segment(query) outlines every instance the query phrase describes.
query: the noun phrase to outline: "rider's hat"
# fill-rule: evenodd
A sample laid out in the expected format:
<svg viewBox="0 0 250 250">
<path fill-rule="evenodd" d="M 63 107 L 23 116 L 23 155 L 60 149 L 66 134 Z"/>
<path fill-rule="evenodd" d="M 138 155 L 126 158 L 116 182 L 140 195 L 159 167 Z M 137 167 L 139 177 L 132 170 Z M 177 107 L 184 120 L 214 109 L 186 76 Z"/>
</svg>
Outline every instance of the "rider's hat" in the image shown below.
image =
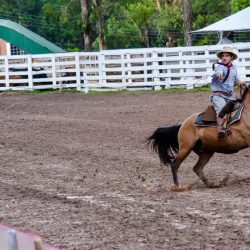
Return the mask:
<svg viewBox="0 0 250 250">
<path fill-rule="evenodd" d="M 223 50 L 222 50 L 217 53 L 217 57 L 221 59 L 222 57 L 222 53 L 229 53 L 233 56 L 233 60 L 236 60 L 238 56 L 237 57 L 237 53 L 236 55 L 231 47 L 224 47 Z"/>
</svg>

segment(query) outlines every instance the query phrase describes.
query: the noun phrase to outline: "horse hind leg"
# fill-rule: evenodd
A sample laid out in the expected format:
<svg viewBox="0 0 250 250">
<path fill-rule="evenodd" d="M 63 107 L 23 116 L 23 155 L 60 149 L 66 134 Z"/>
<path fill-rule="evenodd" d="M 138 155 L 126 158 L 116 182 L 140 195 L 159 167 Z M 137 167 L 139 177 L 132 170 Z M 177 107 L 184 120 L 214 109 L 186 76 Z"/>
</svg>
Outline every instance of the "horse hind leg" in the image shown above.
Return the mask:
<svg viewBox="0 0 250 250">
<path fill-rule="evenodd" d="M 175 191 L 183 191 L 188 190 L 188 188 L 184 186 L 180 186 L 179 184 L 177 172 L 179 167 L 181 164 L 190 153 L 193 149 L 195 145 L 197 140 L 196 135 L 196 130 L 193 126 L 192 121 L 187 121 L 183 126 L 183 128 L 178 135 L 179 146 L 179 150 L 175 159 L 171 165 L 171 169 L 174 182 L 174 187 L 170 190 Z M 190 130 L 190 126 L 191 124 L 191 128 Z"/>
<path fill-rule="evenodd" d="M 192 149 L 193 148 L 190 148 L 180 149 L 175 159 L 171 165 L 171 169 L 174 183 L 175 186 L 170 189 L 173 191 L 183 191 L 187 190 L 187 187 L 185 186 L 181 186 L 179 185 L 178 174 L 177 176 L 178 169 L 181 164 L 190 153 Z"/>
</svg>

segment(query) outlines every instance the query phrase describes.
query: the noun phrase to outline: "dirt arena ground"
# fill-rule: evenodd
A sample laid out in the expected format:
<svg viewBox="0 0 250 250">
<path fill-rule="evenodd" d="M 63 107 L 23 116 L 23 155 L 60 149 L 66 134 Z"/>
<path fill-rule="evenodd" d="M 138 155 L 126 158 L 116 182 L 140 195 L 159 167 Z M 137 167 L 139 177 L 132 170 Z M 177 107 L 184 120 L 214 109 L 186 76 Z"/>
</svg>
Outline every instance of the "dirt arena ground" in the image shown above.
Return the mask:
<svg viewBox="0 0 250 250">
<path fill-rule="evenodd" d="M 233 155 L 215 155 L 204 170 L 211 180 L 219 181 L 228 175 L 229 179 L 226 186 L 218 189 L 207 189 L 199 180 L 190 191 L 179 193 L 170 191 L 173 182 L 169 167 L 160 166 L 158 157 L 144 143 L 145 138 L 151 134 L 156 128 L 181 123 L 185 118 L 193 113 L 202 111 L 208 104 L 209 92 L 189 92 L 187 93 L 139 93 L 88 95 L 81 93 L 57 93 L 33 95 L 28 94 L 14 95 L 6 94 L 0 96 L 0 125 L 1 129 L 0 138 L 1 167 L 0 184 L 0 223 L 39 235 L 47 242 L 68 250 L 101 249 L 143 250 L 162 249 L 250 249 L 250 157 L 248 149 Z M 197 157 L 192 153 L 180 168 L 179 177 L 182 184 L 190 184 L 196 182 L 197 178 L 192 169 Z"/>
</svg>

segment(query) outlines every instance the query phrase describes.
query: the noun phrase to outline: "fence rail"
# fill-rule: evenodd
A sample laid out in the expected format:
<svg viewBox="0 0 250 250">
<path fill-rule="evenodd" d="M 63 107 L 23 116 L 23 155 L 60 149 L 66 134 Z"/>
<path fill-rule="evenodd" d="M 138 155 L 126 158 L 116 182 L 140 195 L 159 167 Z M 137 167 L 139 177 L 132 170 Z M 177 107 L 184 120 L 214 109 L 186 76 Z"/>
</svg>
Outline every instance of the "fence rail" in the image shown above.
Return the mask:
<svg viewBox="0 0 250 250">
<path fill-rule="evenodd" d="M 127 89 L 150 88 L 156 89 L 178 87 L 192 88 L 206 84 L 210 81 L 212 73 L 212 63 L 217 61 L 216 54 L 224 45 L 214 45 L 212 46 L 199 46 L 185 47 L 163 48 L 109 50 L 97 52 L 81 52 L 54 54 L 32 55 L 27 55 L 0 57 L 0 90 L 18 90 L 55 89 L 74 88 L 87 91 L 90 89 L 102 90 L 109 89 Z M 239 75 L 242 80 L 250 80 L 250 43 L 236 43 L 232 45 L 240 58 L 234 63 L 237 66 Z"/>
</svg>

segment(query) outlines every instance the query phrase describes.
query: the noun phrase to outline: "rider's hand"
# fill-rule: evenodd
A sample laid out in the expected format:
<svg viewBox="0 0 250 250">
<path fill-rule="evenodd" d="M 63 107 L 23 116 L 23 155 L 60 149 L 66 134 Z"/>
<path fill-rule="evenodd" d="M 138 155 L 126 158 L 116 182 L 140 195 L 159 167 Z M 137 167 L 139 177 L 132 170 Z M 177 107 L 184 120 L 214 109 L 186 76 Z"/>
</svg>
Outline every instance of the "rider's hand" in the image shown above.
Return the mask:
<svg viewBox="0 0 250 250">
<path fill-rule="evenodd" d="M 240 82 L 239 85 L 240 88 L 245 88 L 246 87 L 246 83 L 244 82 Z"/>
<path fill-rule="evenodd" d="M 222 74 L 220 73 L 216 73 L 216 78 L 217 80 L 221 80 L 222 78 Z"/>
</svg>

